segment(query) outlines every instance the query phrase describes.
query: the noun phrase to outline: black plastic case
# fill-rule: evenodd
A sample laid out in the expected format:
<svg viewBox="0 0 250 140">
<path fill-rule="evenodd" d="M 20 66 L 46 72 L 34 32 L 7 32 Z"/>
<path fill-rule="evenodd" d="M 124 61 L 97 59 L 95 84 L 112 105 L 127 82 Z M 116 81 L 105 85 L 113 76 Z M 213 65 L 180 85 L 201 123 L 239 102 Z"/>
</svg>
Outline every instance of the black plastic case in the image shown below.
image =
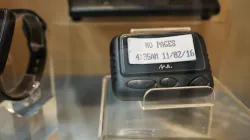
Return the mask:
<svg viewBox="0 0 250 140">
<path fill-rule="evenodd" d="M 138 35 L 123 35 L 115 37 L 113 39 L 110 46 L 110 56 L 111 72 L 112 86 L 114 93 L 119 99 L 124 100 L 142 100 L 144 95 L 146 91 L 153 87 L 147 88 L 141 88 L 137 89 L 133 88 L 129 88 L 127 85 L 129 81 L 134 80 L 152 80 L 156 82 L 154 88 L 160 88 L 167 87 L 161 85 L 162 79 L 167 78 L 172 78 L 178 81 L 177 87 L 182 87 L 189 86 L 196 79 L 201 77 L 206 79 L 210 83 L 203 85 L 207 82 L 202 83 L 202 79 L 200 84 L 193 84 L 196 86 L 210 86 L 212 89 L 214 86 L 212 75 L 207 52 L 205 42 L 202 36 L 197 33 L 193 32 L 181 32 L 177 33 L 159 34 L 142 35 L 144 34 Z M 192 34 L 195 46 L 195 49 L 197 57 L 197 62 L 185 62 L 173 63 L 171 64 L 182 69 L 178 71 L 170 70 L 159 71 L 155 70 L 162 64 L 155 64 L 133 65 L 129 64 L 128 59 L 127 61 L 128 54 L 126 51 L 126 45 L 124 40 L 129 37 L 140 38 L 150 38 L 165 37 L 183 35 L 187 34 Z M 195 67 L 196 69 L 184 70 L 185 66 L 187 69 Z"/>
<path fill-rule="evenodd" d="M 220 6 L 218 0 L 151 0 L 147 1 L 143 0 L 91 0 L 68 0 L 69 8 L 69 13 L 73 20 L 76 21 L 81 20 L 82 16 L 83 17 L 110 16 L 140 16 L 157 15 L 155 16 L 163 15 L 170 16 L 168 15 L 177 16 L 200 16 L 204 20 L 208 20 L 212 16 L 217 15 L 220 11 Z"/>
</svg>

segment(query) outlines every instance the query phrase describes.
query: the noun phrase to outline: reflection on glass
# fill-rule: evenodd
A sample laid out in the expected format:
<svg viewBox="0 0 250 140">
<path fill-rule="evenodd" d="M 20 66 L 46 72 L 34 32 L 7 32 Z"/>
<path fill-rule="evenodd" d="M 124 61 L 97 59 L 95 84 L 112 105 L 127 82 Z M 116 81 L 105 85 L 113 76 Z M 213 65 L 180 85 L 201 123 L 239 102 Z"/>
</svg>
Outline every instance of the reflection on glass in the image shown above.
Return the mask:
<svg viewBox="0 0 250 140">
<path fill-rule="evenodd" d="M 5 89 L 8 92 L 14 89 L 19 83 L 22 79 L 23 76 L 26 72 L 29 60 L 29 51 L 27 45 L 27 40 L 23 32 L 23 29 L 22 18 L 17 18 L 15 28 L 11 46 L 10 49 L 8 59 L 1 77 L 2 82 Z"/>
</svg>

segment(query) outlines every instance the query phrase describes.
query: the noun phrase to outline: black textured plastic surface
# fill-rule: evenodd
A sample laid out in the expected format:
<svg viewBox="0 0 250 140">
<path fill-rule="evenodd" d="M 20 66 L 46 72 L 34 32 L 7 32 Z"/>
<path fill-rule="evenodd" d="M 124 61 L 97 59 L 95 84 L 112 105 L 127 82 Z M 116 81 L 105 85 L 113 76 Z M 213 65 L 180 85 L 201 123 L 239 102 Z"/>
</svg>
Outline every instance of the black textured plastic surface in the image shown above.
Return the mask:
<svg viewBox="0 0 250 140">
<path fill-rule="evenodd" d="M 162 85 L 160 86 L 167 87 L 174 87 L 178 85 L 178 81 L 175 79 L 171 77 L 167 77 L 167 78 L 162 79 L 160 83 Z"/>
<path fill-rule="evenodd" d="M 148 1 L 142 0 L 68 0 L 70 16 L 75 20 L 79 20 L 83 17 L 109 16 L 136 16 L 159 15 L 165 15 L 170 16 L 168 15 L 181 16 L 200 16 L 204 19 L 208 19 L 212 16 L 218 14 L 220 11 L 220 6 L 218 0 L 146 0 Z"/>
</svg>

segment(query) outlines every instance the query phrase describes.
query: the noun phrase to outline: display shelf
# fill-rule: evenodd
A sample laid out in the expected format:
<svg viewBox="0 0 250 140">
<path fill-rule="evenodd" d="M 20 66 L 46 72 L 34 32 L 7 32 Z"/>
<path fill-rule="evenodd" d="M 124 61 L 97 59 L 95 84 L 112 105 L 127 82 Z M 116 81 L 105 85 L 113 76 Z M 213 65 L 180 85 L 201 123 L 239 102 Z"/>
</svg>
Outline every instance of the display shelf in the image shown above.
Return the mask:
<svg viewBox="0 0 250 140">
<path fill-rule="evenodd" d="M 103 80 L 103 87 L 100 118 L 99 133 L 99 137 L 102 139 L 153 139 L 165 138 L 163 139 L 172 138 L 194 138 L 201 139 L 212 138 L 235 139 L 249 138 L 250 134 L 247 133 L 246 129 L 250 127 L 250 114 L 248 109 L 243 105 L 227 90 L 223 86 L 216 78 L 214 78 L 215 86 L 213 96 L 216 92 L 215 105 L 191 106 L 185 108 L 185 106 L 173 107 L 170 110 L 170 107 L 152 108 L 151 107 L 143 109 L 140 101 L 121 101 L 112 92 L 110 76 L 106 76 Z M 170 105 L 167 101 L 164 105 Z"/>
<path fill-rule="evenodd" d="M 22 140 L 27 139 L 31 140 L 36 139 L 49 139 L 52 134 L 57 130 L 56 107 L 55 97 L 53 97 L 55 90 L 53 78 L 53 68 L 52 61 L 48 59 L 48 64 L 45 70 L 49 73 L 43 76 L 38 89 L 37 87 L 31 88 L 35 90 L 29 90 L 31 97 L 24 100 L 20 101 L 13 102 L 7 101 L 2 102 L 0 110 L 1 114 L 0 122 L 1 126 L 0 135 L 0 139 L 9 140 Z"/>
</svg>

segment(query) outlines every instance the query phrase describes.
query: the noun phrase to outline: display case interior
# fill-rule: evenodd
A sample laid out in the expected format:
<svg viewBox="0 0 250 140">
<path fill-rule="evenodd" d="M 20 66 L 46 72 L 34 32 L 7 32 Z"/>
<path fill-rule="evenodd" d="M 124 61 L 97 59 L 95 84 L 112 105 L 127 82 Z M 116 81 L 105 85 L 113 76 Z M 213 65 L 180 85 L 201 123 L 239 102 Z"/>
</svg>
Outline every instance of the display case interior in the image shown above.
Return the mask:
<svg viewBox="0 0 250 140">
<path fill-rule="evenodd" d="M 55 107 L 56 101 L 54 96 L 55 94 L 55 90 L 53 76 L 54 75 L 53 70 L 52 60 L 48 57 L 48 62 L 45 68 L 46 74 L 42 79 L 38 88 L 32 92 L 29 92 L 32 96 L 24 100 L 18 101 L 5 101 L 1 103 L 0 113 L 3 115 L 0 119 L 1 127 L 0 135 L 0 139 L 9 140 L 13 140 L 28 139 L 32 140 L 43 139 L 49 139 L 56 132 L 57 128 L 57 120 L 56 105 Z"/>
<path fill-rule="evenodd" d="M 108 76 L 103 78 L 103 87 L 100 117 L 99 136 L 102 139 L 170 139 L 176 138 L 183 139 L 187 138 L 198 139 L 246 139 L 250 136 L 247 132 L 250 127 L 250 110 L 246 107 L 222 84 L 215 78 L 214 79 L 215 86 L 214 90 L 214 94 L 216 94 L 214 105 L 208 106 L 196 104 L 196 99 L 194 98 L 193 106 L 179 106 L 171 105 L 171 102 L 166 101 L 164 105 L 161 104 L 157 106 L 154 103 L 153 107 L 143 108 L 140 101 L 121 101 L 115 96 L 112 90 L 110 77 Z M 181 102 L 181 98 L 177 99 Z M 143 101 L 147 103 L 151 101 Z"/>
</svg>

